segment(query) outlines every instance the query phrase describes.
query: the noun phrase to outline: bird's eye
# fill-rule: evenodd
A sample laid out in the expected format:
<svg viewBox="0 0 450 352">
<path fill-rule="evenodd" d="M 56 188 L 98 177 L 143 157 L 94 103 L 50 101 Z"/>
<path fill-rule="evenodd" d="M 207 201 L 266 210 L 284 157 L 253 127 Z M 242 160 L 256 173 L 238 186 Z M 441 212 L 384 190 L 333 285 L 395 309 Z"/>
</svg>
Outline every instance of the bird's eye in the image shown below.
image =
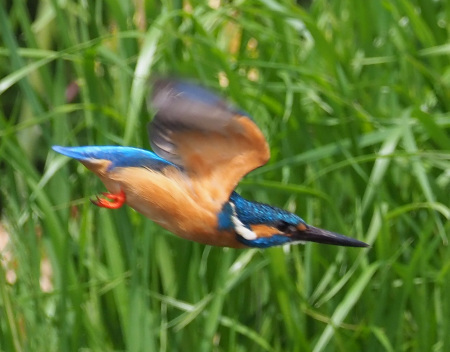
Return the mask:
<svg viewBox="0 0 450 352">
<path fill-rule="evenodd" d="M 284 221 L 279 221 L 278 223 L 277 221 L 276 228 L 279 230 L 284 233 L 292 233 L 296 231 L 297 231 L 297 227 Z"/>
</svg>

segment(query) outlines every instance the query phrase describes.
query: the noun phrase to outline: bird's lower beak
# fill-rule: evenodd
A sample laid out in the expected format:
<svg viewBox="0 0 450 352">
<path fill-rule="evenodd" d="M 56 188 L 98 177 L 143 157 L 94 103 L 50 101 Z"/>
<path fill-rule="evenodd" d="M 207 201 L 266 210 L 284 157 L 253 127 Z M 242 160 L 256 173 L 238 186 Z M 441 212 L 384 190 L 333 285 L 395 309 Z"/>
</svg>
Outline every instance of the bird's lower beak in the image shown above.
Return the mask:
<svg viewBox="0 0 450 352">
<path fill-rule="evenodd" d="M 297 232 L 292 235 L 293 239 L 303 241 L 313 242 L 332 245 L 354 247 L 368 247 L 369 245 L 363 242 L 340 234 L 307 225 L 309 226 L 305 229 L 301 229 Z"/>
</svg>

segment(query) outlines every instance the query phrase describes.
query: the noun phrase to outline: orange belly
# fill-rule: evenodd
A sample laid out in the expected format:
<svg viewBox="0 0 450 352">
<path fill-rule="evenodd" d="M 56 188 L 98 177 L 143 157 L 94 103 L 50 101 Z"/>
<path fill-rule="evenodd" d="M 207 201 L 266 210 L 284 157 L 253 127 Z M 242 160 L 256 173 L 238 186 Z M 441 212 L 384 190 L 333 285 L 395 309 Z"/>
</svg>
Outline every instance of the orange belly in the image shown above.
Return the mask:
<svg viewBox="0 0 450 352">
<path fill-rule="evenodd" d="M 115 168 L 111 171 L 107 171 L 107 163 L 102 164 L 96 163 L 96 167 L 92 164 L 84 164 L 99 176 L 110 193 L 118 193 L 121 189 L 125 192 L 127 204 L 134 209 L 175 234 L 188 240 L 210 245 L 238 248 L 247 247 L 236 240 L 235 231 L 219 231 L 217 214 L 221 211 L 223 204 L 214 201 L 210 195 L 218 192 L 209 192 L 203 189 L 192 180 L 188 178 L 179 170 L 172 167 L 168 167 L 162 171 L 155 171 L 140 167 Z"/>
</svg>

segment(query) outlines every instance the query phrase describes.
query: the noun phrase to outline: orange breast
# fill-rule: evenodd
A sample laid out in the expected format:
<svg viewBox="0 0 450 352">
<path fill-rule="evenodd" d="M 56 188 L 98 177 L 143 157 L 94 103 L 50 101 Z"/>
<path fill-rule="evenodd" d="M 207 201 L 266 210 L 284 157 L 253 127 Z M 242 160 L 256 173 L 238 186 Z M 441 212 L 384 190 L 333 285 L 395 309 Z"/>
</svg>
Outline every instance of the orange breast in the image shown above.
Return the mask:
<svg viewBox="0 0 450 352">
<path fill-rule="evenodd" d="M 126 193 L 126 203 L 137 211 L 180 237 L 205 244 L 237 248 L 244 247 L 236 238 L 233 231 L 219 231 L 217 215 L 222 209 L 222 201 L 215 201 L 214 196 L 217 191 L 208 191 L 174 167 L 168 167 L 161 172 L 139 167 L 116 168 L 109 172 L 107 170 L 108 163 L 98 162 L 94 164 L 84 164 L 91 170 L 97 174 L 111 193 L 118 193 L 121 188 Z"/>
</svg>

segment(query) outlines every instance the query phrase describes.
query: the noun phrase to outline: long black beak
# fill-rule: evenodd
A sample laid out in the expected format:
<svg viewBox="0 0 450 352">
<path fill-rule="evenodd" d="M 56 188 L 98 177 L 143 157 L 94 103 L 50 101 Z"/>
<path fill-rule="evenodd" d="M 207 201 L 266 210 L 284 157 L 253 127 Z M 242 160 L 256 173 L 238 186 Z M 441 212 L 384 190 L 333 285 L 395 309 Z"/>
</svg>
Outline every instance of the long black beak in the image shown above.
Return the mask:
<svg viewBox="0 0 450 352">
<path fill-rule="evenodd" d="M 363 242 L 340 234 L 318 228 L 309 225 L 305 230 L 300 230 L 294 233 L 291 237 L 295 240 L 313 242 L 332 245 L 352 247 L 368 247 L 369 245 Z"/>
</svg>

